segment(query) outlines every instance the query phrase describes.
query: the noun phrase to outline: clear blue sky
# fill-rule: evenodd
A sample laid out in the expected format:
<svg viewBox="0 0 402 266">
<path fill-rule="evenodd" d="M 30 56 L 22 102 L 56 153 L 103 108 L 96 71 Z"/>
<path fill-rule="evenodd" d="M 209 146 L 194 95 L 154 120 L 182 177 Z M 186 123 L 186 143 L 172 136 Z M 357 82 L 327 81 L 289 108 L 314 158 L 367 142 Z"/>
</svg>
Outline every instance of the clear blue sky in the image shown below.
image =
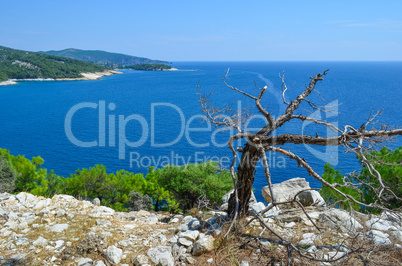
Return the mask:
<svg viewBox="0 0 402 266">
<path fill-rule="evenodd" d="M 171 61 L 256 61 L 285 60 L 306 61 L 329 60 L 402 60 L 402 0 L 377 1 L 365 0 L 308 1 L 304 0 L 282 1 L 235 1 L 217 0 L 189 1 L 162 0 L 144 1 L 101 1 L 82 0 L 56 1 L 34 1 L 4 0 L 1 5 L 0 26 L 0 45 L 33 51 L 44 50 L 56 50 L 68 48 L 97 49 Z"/>
</svg>

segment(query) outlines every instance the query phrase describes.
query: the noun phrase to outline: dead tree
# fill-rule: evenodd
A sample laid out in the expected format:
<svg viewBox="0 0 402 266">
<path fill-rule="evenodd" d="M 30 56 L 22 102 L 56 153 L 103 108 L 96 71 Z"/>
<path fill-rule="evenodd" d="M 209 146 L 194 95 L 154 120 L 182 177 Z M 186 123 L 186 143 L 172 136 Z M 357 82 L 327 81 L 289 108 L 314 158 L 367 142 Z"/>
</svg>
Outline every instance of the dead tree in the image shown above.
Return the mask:
<svg viewBox="0 0 402 266">
<path fill-rule="evenodd" d="M 317 82 L 322 81 L 328 70 L 313 76 L 308 86 L 292 101 L 286 101 L 287 86 L 284 75 L 280 76 L 282 80 L 282 100 L 286 108 L 285 112 L 275 119 L 271 113 L 261 105 L 261 100 L 267 90 L 267 86 L 260 88 L 256 85 L 259 92 L 257 97 L 226 83 L 229 71 L 222 80 L 227 87 L 255 101 L 255 106 L 258 110 L 267 120 L 267 124 L 256 132 L 244 132 L 242 125 L 252 115 L 248 108 L 237 112 L 233 110 L 231 106 L 215 107 L 210 98 L 211 94 L 206 95 L 199 92 L 202 109 L 207 121 L 222 129 L 233 128 L 238 132 L 227 141 L 233 157 L 230 169 L 234 183 L 235 191 L 229 199 L 228 213 L 233 220 L 248 214 L 248 205 L 253 185 L 257 162 L 261 160 L 264 167 L 265 175 L 273 202 L 261 214 L 273 207 L 284 202 L 277 202 L 272 191 L 271 177 L 266 152 L 275 152 L 280 153 L 296 161 L 298 165 L 306 169 L 308 174 L 344 197 L 345 201 L 356 203 L 368 208 L 386 209 L 380 204 L 385 191 L 400 200 L 392 191 L 392 190 L 383 183 L 381 175 L 365 157 L 365 153 L 374 145 L 388 140 L 395 135 L 402 135 L 402 129 L 390 129 L 386 127 L 377 129 L 368 127 L 374 124 L 374 119 L 381 113 L 371 114 L 368 120 L 359 129 L 346 124 L 342 129 L 324 120 L 314 118 L 310 116 L 296 113 L 302 102 L 306 102 L 314 110 L 326 111 L 323 106 L 310 101 L 308 97 L 315 89 Z M 343 146 L 348 151 L 356 154 L 374 177 L 378 179 L 381 187 L 377 193 L 378 201 L 369 205 L 359 201 L 337 189 L 346 184 L 331 184 L 326 181 L 301 157 L 289 151 L 283 149 L 279 146 L 287 143 L 329 146 Z M 310 136 L 301 134 L 285 134 L 272 136 L 272 132 L 276 129 L 295 119 L 305 121 L 310 121 L 328 128 L 335 132 L 337 136 L 331 137 Z M 234 141 L 240 139 L 246 139 L 247 141 L 244 147 L 237 147 L 237 151 L 242 152 L 236 175 L 235 166 L 237 155 L 234 145 Z M 349 183 L 351 186 L 356 185 Z"/>
</svg>

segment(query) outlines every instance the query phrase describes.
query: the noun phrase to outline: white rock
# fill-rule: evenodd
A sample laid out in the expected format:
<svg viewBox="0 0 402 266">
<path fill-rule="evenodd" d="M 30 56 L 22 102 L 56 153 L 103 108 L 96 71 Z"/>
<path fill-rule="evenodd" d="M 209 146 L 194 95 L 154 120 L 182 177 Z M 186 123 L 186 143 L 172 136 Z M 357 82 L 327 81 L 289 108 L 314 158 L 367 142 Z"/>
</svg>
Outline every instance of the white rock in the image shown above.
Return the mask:
<svg viewBox="0 0 402 266">
<path fill-rule="evenodd" d="M 400 231 L 393 231 L 389 233 L 394 237 L 400 242 L 402 242 L 402 232 Z"/>
<path fill-rule="evenodd" d="M 210 235 L 203 237 L 203 238 L 196 241 L 193 245 L 192 254 L 195 255 L 200 255 L 207 252 L 212 251 L 214 248 L 214 241 L 215 239 L 211 236 Z"/>
<path fill-rule="evenodd" d="M 213 262 L 213 258 L 211 258 L 207 260 L 207 263 L 212 264 Z"/>
<path fill-rule="evenodd" d="M 34 195 L 24 192 L 20 192 L 20 193 L 16 195 L 16 197 L 21 203 L 25 205 L 28 204 L 32 203 L 35 199 L 36 197 Z"/>
<path fill-rule="evenodd" d="M 180 232 L 179 235 L 178 233 L 179 237 L 185 238 L 193 242 L 197 239 L 199 235 L 199 231 L 197 230 L 188 230 L 184 232 Z"/>
<path fill-rule="evenodd" d="M 246 261 L 242 261 L 240 264 L 240 266 L 249 266 L 249 263 Z"/>
<path fill-rule="evenodd" d="M 178 237 L 176 236 L 171 237 L 168 241 L 168 242 L 172 244 L 177 243 L 178 239 Z"/>
<path fill-rule="evenodd" d="M 348 212 L 341 210 L 332 208 L 323 212 L 319 215 L 319 221 L 322 223 L 327 226 L 335 229 L 339 229 L 344 232 L 350 232 L 354 233 L 358 230 L 360 230 L 363 228 L 361 224 L 355 219 L 351 216 L 350 216 Z"/>
<path fill-rule="evenodd" d="M 48 242 L 46 239 L 41 236 L 39 236 L 38 239 L 35 240 L 32 244 L 35 246 L 46 246 Z"/>
<path fill-rule="evenodd" d="M 59 249 L 64 246 L 64 241 L 62 240 L 57 240 L 55 243 L 55 249 Z"/>
<path fill-rule="evenodd" d="M 266 208 L 266 207 L 263 202 L 259 202 L 251 204 L 249 206 L 249 211 L 253 211 L 256 215 L 257 214 Z"/>
<path fill-rule="evenodd" d="M 106 264 L 102 261 L 100 260 L 96 262 L 95 266 L 106 266 Z"/>
<path fill-rule="evenodd" d="M 104 250 L 104 254 L 107 259 L 108 260 L 112 263 L 117 264 L 119 263 L 122 257 L 122 249 L 120 249 L 114 246 L 111 246 Z"/>
<path fill-rule="evenodd" d="M 229 202 L 229 199 L 231 195 L 234 191 L 234 189 L 232 189 L 232 190 L 225 194 L 222 198 L 223 205 L 224 204 Z M 253 192 L 254 191 L 251 191 L 251 195 L 249 201 L 250 204 L 255 203 L 257 203 L 257 201 Z"/>
<path fill-rule="evenodd" d="M 56 224 L 52 226 L 52 228 L 51 226 L 49 230 L 53 232 L 62 232 L 67 229 L 68 229 L 69 225 L 67 224 Z"/>
<path fill-rule="evenodd" d="M 395 230 L 395 231 L 398 230 L 391 221 L 386 220 L 378 218 L 373 218 L 366 222 L 366 226 L 373 229 L 382 231 Z"/>
<path fill-rule="evenodd" d="M 335 260 L 342 257 L 346 255 L 346 253 L 344 252 L 338 252 L 334 251 L 336 252 L 327 252 L 329 253 L 324 255 L 324 259 L 329 260 Z"/>
<path fill-rule="evenodd" d="M 295 222 L 291 222 L 285 225 L 286 228 L 291 228 L 295 226 L 297 224 Z"/>
<path fill-rule="evenodd" d="M 306 233 L 304 234 L 303 234 L 302 238 L 303 238 L 299 243 L 299 245 L 313 245 L 316 238 L 317 237 L 316 234 L 312 233 Z"/>
<path fill-rule="evenodd" d="M 180 238 L 179 238 L 178 242 L 182 245 L 188 247 L 192 245 L 193 243 L 192 241 L 182 237 Z"/>
<path fill-rule="evenodd" d="M 156 215 L 155 214 L 151 214 L 146 220 L 147 223 L 157 223 L 158 221 L 158 219 Z"/>
<path fill-rule="evenodd" d="M 305 191 L 299 194 L 297 198 L 301 202 L 303 206 L 325 206 L 325 201 L 321 196 L 319 192 L 314 190 L 308 190 L 310 191 Z"/>
<path fill-rule="evenodd" d="M 388 234 L 385 234 L 380 231 L 376 230 L 372 230 L 367 233 L 367 234 L 373 241 L 376 245 L 391 245 L 392 243 L 388 238 Z"/>
<path fill-rule="evenodd" d="M 173 219 L 168 222 L 170 223 L 178 223 L 180 220 L 177 218 L 173 218 Z"/>
<path fill-rule="evenodd" d="M 81 260 L 80 260 L 77 265 L 80 266 L 92 266 L 93 264 L 93 260 L 89 258 L 85 258 Z"/>
<path fill-rule="evenodd" d="M 195 219 L 193 220 L 188 223 L 189 229 L 193 230 L 197 230 L 201 228 L 201 227 L 200 223 L 198 219 Z"/>
<path fill-rule="evenodd" d="M 289 200 L 293 199 L 296 194 L 301 191 L 306 189 L 310 189 L 309 183 L 303 178 L 292 178 L 281 183 L 272 185 L 272 189 L 275 197 L 276 202 L 288 201 Z M 272 201 L 268 185 L 262 188 L 262 194 L 267 203 L 271 203 Z"/>
<path fill-rule="evenodd" d="M 174 264 L 174 259 L 172 255 L 172 251 L 171 247 L 165 246 L 157 246 L 159 247 L 152 248 L 148 250 L 147 254 L 150 259 L 156 264 L 158 265 L 169 266 L 173 266 Z"/>
<path fill-rule="evenodd" d="M 92 204 L 96 206 L 100 206 L 100 199 L 99 198 L 95 198 L 92 202 Z"/>
<path fill-rule="evenodd" d="M 178 231 L 183 232 L 187 231 L 188 229 L 189 228 L 187 224 L 182 224 L 178 226 L 177 229 Z"/>
<path fill-rule="evenodd" d="M 149 261 L 147 256 L 143 255 L 138 255 L 134 260 L 133 262 L 135 266 L 141 266 L 148 265 Z"/>
<path fill-rule="evenodd" d="M 51 202 L 50 199 L 42 199 L 44 200 L 40 200 L 39 203 L 38 201 L 34 207 L 35 210 L 38 210 L 43 208 L 49 206 Z"/>
<path fill-rule="evenodd" d="M 187 224 L 188 223 L 194 219 L 193 217 L 189 215 L 190 216 L 185 216 L 182 221 L 183 224 Z"/>
</svg>

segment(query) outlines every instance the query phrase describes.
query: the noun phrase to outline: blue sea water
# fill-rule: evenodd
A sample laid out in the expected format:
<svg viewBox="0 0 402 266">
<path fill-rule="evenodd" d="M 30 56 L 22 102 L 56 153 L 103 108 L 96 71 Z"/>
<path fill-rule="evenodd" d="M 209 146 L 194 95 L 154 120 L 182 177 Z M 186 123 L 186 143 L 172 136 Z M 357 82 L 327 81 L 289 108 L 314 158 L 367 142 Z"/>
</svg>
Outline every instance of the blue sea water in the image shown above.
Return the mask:
<svg viewBox="0 0 402 266">
<path fill-rule="evenodd" d="M 105 164 L 109 172 L 124 169 L 145 174 L 149 165 L 160 167 L 165 163 L 176 164 L 221 159 L 223 168 L 230 166 L 231 153 L 226 144 L 227 139 L 233 132 L 217 132 L 215 128 L 200 122 L 201 108 L 198 102 L 197 84 L 204 93 L 214 92 L 211 98 L 216 106 L 233 103 L 234 110 L 253 105 L 253 101 L 238 93 L 232 91 L 223 84 L 222 79 L 229 67 L 228 83 L 255 96 L 260 92 L 255 86 L 269 86 L 262 103 L 276 117 L 283 113 L 285 107 L 282 102 L 280 73 L 285 71 L 286 83 L 289 88 L 286 94 L 286 100 L 294 99 L 310 81 L 309 77 L 330 68 L 326 79 L 315 86 L 328 105 L 334 105 L 332 113 L 314 112 L 310 114 L 325 119 L 342 127 L 347 124 L 358 127 L 366 121 L 371 111 L 384 109 L 377 128 L 382 123 L 401 126 L 402 72 L 402 62 L 177 62 L 172 65 L 178 69 L 195 71 L 172 71 L 160 72 L 130 71 L 93 81 L 22 82 L 18 85 L 0 87 L 0 147 L 9 149 L 12 154 L 22 154 L 29 158 L 40 155 L 45 161 L 44 168 L 54 169 L 57 174 L 67 177 L 77 169 L 90 167 L 96 164 Z M 343 149 L 286 144 L 283 148 L 291 150 L 302 157 L 322 175 L 324 162 L 330 162 L 345 173 L 359 168 L 359 163 L 353 155 L 345 153 Z M 273 182 L 277 183 L 293 177 L 306 177 L 313 187 L 321 186 L 293 161 L 276 154 L 268 153 Z M 332 135 L 324 127 L 298 121 L 287 124 L 280 128 L 277 133 L 299 133 L 324 136 Z M 262 201 L 260 189 L 266 184 L 262 169 L 258 167 L 254 185 L 257 198 Z M 251 120 L 248 129 L 261 127 L 265 122 L 258 116 Z M 308 114 L 311 109 L 307 102 L 294 114 Z M 315 91 L 310 97 L 312 101 L 325 103 Z M 401 138 L 388 145 L 393 148 L 401 145 Z"/>
</svg>

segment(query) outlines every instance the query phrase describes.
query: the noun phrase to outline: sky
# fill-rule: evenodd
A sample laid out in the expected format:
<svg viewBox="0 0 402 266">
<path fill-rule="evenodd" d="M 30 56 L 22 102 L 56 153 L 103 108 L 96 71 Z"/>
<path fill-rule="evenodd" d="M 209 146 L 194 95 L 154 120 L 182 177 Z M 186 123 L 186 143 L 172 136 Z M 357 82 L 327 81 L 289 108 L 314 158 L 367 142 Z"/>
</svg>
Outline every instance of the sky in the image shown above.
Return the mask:
<svg viewBox="0 0 402 266">
<path fill-rule="evenodd" d="M 402 61 L 402 0 L 375 1 L 369 0 L 343 0 L 329 1 L 294 0 L 284 1 L 259 0 L 251 1 L 221 0 L 185 1 L 167 0 L 139 1 L 135 0 L 105 1 L 101 0 L 61 1 L 39 0 L 35 1 L 3 0 L 1 5 L 0 26 L 0 45 L 13 48 L 32 51 L 58 50 L 72 48 L 109 51 L 150 58 L 171 61 Z"/>
</svg>

